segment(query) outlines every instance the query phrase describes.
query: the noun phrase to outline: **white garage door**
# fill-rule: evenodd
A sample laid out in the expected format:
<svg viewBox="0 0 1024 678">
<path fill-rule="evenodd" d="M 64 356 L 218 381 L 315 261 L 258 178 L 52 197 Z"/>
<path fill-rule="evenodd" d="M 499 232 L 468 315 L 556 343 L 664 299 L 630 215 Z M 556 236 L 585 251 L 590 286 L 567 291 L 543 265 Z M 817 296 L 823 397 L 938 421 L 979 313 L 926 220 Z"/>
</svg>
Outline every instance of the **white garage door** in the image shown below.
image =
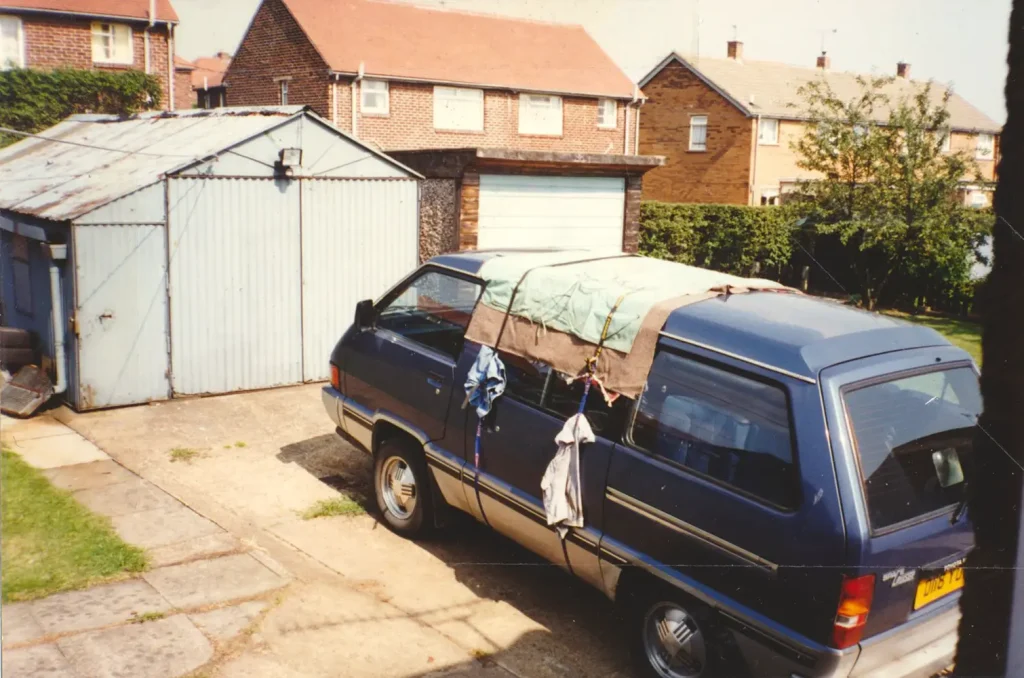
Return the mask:
<svg viewBox="0 0 1024 678">
<path fill-rule="evenodd" d="M 624 178 L 523 176 L 511 175 L 480 175 L 478 249 L 574 247 L 606 251 L 621 251 L 623 239 L 625 184 Z"/>
</svg>

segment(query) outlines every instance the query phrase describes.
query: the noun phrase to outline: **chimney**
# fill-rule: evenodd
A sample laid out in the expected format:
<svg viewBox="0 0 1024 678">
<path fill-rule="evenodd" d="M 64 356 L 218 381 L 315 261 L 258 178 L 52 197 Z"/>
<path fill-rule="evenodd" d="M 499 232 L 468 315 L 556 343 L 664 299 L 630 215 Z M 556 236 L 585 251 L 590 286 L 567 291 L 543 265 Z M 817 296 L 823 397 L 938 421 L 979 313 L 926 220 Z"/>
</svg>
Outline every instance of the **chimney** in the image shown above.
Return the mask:
<svg viewBox="0 0 1024 678">
<path fill-rule="evenodd" d="M 830 59 L 824 51 L 817 59 L 817 68 L 824 70 L 830 69 Z"/>
<path fill-rule="evenodd" d="M 898 62 L 897 67 L 897 77 L 908 79 L 910 78 L 910 64 L 905 62 Z"/>
<path fill-rule="evenodd" d="M 736 40 L 732 40 L 727 43 L 727 54 L 729 59 L 737 61 L 742 61 L 743 53 L 743 43 Z"/>
</svg>

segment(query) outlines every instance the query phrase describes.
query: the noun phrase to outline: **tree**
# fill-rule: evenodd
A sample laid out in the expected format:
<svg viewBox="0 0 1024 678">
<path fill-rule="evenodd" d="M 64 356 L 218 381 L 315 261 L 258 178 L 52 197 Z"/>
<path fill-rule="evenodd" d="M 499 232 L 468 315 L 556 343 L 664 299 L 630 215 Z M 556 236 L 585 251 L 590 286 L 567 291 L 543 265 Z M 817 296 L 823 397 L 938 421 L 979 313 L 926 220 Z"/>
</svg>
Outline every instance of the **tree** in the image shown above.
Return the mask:
<svg viewBox="0 0 1024 678">
<path fill-rule="evenodd" d="M 1005 90 L 1008 116 L 1003 133 L 995 203 L 996 223 L 993 229 L 993 266 L 987 284 L 982 346 L 984 369 L 981 380 L 984 409 L 975 436 L 968 509 L 974 527 L 976 547 L 967 559 L 955 673 L 962 676 L 1021 675 L 1024 670 L 1020 654 L 1024 646 L 1024 574 L 1016 567 L 1020 525 L 1024 446 L 1024 419 L 1021 415 L 1021 404 L 1024 400 L 1024 353 L 1020 348 L 1024 333 L 1024 196 L 1019 188 L 1024 184 L 1024 0 L 1014 0 L 1010 16 L 1008 74 Z"/>
<path fill-rule="evenodd" d="M 968 213 L 957 195 L 962 181 L 978 171 L 966 153 L 944 153 L 944 137 L 949 134 L 948 93 L 934 103 L 931 84 L 923 86 L 910 100 L 891 101 L 885 90 L 892 78 L 857 78 L 861 92 L 849 101 L 839 98 L 824 79 L 813 80 L 800 89 L 809 121 L 805 135 L 792 145 L 798 156 L 798 166 L 818 176 L 801 184 L 799 201 L 817 235 L 836 237 L 844 249 L 851 273 L 842 276 L 859 292 L 869 310 L 893 288 L 919 295 L 939 282 L 948 290 L 964 288 L 969 276 L 971 254 L 980 243 L 987 225 Z M 876 122 L 887 111 L 887 123 Z M 931 281 L 921 285 L 921 275 Z"/>
<path fill-rule="evenodd" d="M 160 81 L 154 76 L 135 70 L 114 72 L 68 69 L 41 71 L 26 69 L 0 70 L 0 126 L 24 132 L 35 133 L 51 127 L 70 115 L 81 113 L 101 113 L 129 115 L 145 109 L 158 107 L 161 99 Z M 0 132 L 0 148 L 22 139 L 20 135 Z"/>
</svg>

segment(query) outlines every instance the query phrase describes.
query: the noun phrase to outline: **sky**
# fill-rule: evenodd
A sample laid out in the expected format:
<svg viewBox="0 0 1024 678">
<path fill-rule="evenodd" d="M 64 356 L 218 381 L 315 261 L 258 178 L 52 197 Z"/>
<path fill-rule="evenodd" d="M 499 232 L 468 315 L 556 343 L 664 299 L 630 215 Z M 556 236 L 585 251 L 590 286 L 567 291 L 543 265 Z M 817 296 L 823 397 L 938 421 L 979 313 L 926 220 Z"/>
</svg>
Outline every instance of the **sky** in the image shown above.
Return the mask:
<svg viewBox="0 0 1024 678">
<path fill-rule="evenodd" d="M 1001 124 L 1005 122 L 1005 97 L 1007 37 L 1011 0 L 415 0 L 417 4 L 582 25 L 631 78 L 639 80 L 672 50 L 691 55 L 725 57 L 727 41 L 735 37 L 744 42 L 744 58 L 813 66 L 824 44 L 834 70 L 894 75 L 897 61 L 910 62 L 913 79 L 931 79 L 947 85 Z M 171 0 L 180 17 L 177 52 L 190 59 L 223 51 L 234 53 L 260 0 Z"/>
</svg>

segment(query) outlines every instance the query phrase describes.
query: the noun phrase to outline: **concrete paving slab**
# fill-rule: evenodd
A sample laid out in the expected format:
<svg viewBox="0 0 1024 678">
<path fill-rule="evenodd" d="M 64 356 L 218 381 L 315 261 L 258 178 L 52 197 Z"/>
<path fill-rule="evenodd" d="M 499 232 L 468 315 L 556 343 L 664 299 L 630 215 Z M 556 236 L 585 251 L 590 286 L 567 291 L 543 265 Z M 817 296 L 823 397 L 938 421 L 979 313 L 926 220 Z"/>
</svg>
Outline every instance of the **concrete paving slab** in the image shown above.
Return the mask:
<svg viewBox="0 0 1024 678">
<path fill-rule="evenodd" d="M 7 678 L 81 678 L 71 668 L 68 661 L 55 644 L 45 644 L 14 650 L 4 650 L 2 660 L 2 673 Z"/>
<path fill-rule="evenodd" d="M 219 641 L 227 641 L 239 634 L 251 624 L 268 605 L 263 601 L 249 601 L 241 604 L 212 610 L 208 612 L 189 615 L 194 624 L 208 635 Z"/>
<path fill-rule="evenodd" d="M 2 415 L 0 419 L 0 433 L 3 437 L 16 441 L 22 441 L 53 436 L 73 434 L 73 430 L 51 417 L 46 415 L 23 419 Z"/>
<path fill-rule="evenodd" d="M 106 486 L 131 480 L 138 477 L 111 459 L 48 469 L 42 472 L 55 487 L 73 492 Z"/>
<path fill-rule="evenodd" d="M 82 490 L 75 493 L 75 499 L 94 512 L 111 517 L 147 511 L 172 509 L 181 505 L 176 499 L 141 478 L 134 478 L 125 482 Z"/>
<path fill-rule="evenodd" d="M 43 437 L 14 442 L 13 447 L 27 463 L 36 468 L 46 469 L 111 459 L 108 455 L 91 442 L 73 432 L 66 435 Z"/>
<path fill-rule="evenodd" d="M 112 518 L 113 525 L 118 534 L 127 542 L 147 549 L 170 545 L 198 537 L 222 532 L 220 527 L 184 506 L 172 510 L 158 509 L 119 516 Z"/>
<path fill-rule="evenodd" d="M 57 644 L 79 675 L 94 678 L 124 678 L 144 676 L 148 678 L 174 678 L 190 672 L 209 661 L 213 655 L 213 648 L 204 635 L 183 615 L 176 615 L 165 619 L 138 624 L 131 624 L 107 630 L 90 632 L 61 639 Z"/>
<path fill-rule="evenodd" d="M 246 654 L 233 659 L 221 666 L 215 675 L 219 678 L 264 678 L 272 676 L 276 678 L 320 678 L 320 674 L 316 674 L 292 669 L 281 660 L 272 656 Z"/>
<path fill-rule="evenodd" d="M 248 554 L 239 554 L 208 560 L 203 560 L 157 569 L 142 575 L 149 583 L 175 606 L 181 608 L 199 607 L 242 598 L 253 597 L 285 585 L 287 581 L 271 571 Z"/>
<path fill-rule="evenodd" d="M 161 612 L 169 610 L 171 606 L 154 588 L 140 578 L 66 593 L 58 594 L 29 603 L 33 615 L 46 634 L 64 633 L 98 628 L 131 620 L 133 612 L 140 615 L 150 612 Z"/>
<path fill-rule="evenodd" d="M 148 553 L 150 565 L 155 568 L 178 564 L 184 561 L 225 555 L 242 549 L 242 545 L 237 538 L 225 531 L 151 549 Z"/>
<path fill-rule="evenodd" d="M 24 602 L 3 605 L 0 611 L 0 626 L 2 626 L 2 643 L 4 647 L 32 641 L 43 636 L 44 632 L 32 613 L 31 608 L 31 603 Z"/>
</svg>

